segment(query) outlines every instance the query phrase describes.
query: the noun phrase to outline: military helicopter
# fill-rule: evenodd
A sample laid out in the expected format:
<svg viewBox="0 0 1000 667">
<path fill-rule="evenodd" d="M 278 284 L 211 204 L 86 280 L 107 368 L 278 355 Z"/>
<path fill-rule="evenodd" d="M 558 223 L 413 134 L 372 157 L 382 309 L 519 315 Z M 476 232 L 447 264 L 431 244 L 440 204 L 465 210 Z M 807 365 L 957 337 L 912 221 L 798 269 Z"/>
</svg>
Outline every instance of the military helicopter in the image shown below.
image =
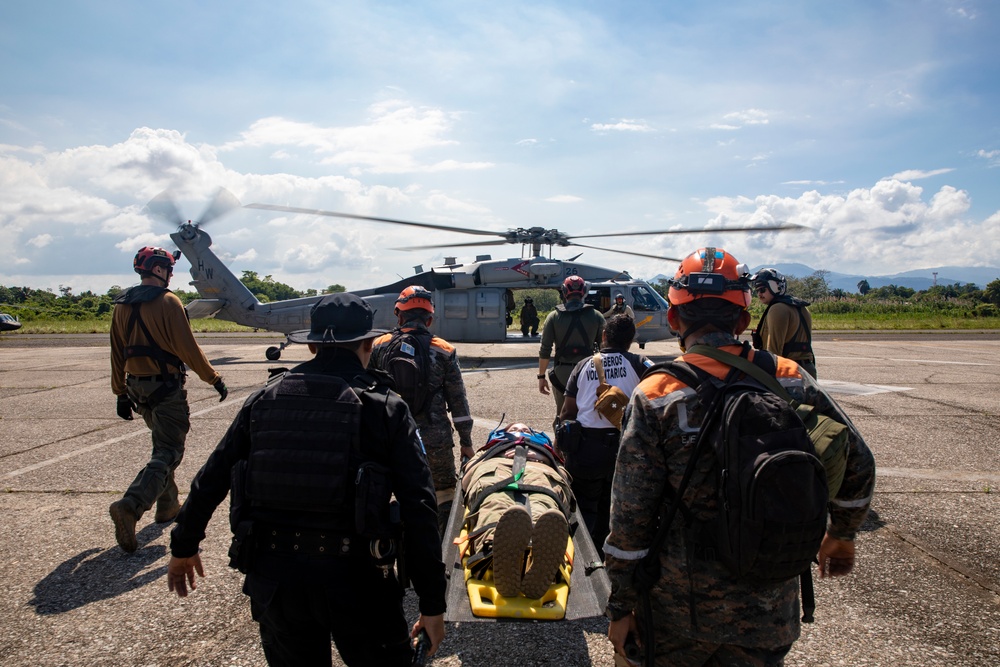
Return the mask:
<svg viewBox="0 0 1000 667">
<path fill-rule="evenodd" d="M 10 315 L 6 313 L 0 313 L 0 332 L 7 331 L 13 331 L 19 329 L 22 325 L 15 316 Z"/>
<path fill-rule="evenodd" d="M 418 265 L 413 276 L 377 288 L 350 290 L 370 303 L 375 312 L 375 328 L 395 327 L 394 303 L 400 291 L 410 285 L 420 285 L 434 293 L 435 319 L 432 327 L 437 335 L 454 342 L 501 342 L 507 339 L 510 312 L 514 307 L 513 290 L 532 288 L 558 289 L 567 276 L 578 275 L 590 284 L 586 301 L 605 312 L 618 292 L 635 311 L 639 345 L 673 336 L 666 319 L 667 303 L 647 282 L 634 279 L 625 271 L 578 263 L 578 256 L 563 261 L 552 257 L 552 248 L 574 246 L 669 261 L 680 259 L 581 244 L 575 239 L 705 232 L 737 232 L 791 229 L 794 225 L 745 228 L 667 230 L 570 236 L 555 229 L 532 227 L 499 232 L 328 211 L 253 203 L 244 208 L 285 213 L 315 215 L 408 226 L 493 237 L 480 242 L 395 248 L 399 250 L 522 244 L 521 257 L 495 260 L 489 255 L 480 255 L 467 264 L 447 256 L 443 265 L 424 270 Z M 215 317 L 251 327 L 286 333 L 309 327 L 311 306 L 323 296 L 317 296 L 263 303 L 254 296 L 211 250 L 211 239 L 202 227 L 208 222 L 241 205 L 229 191 L 219 190 L 198 222 L 184 221 L 168 193 L 160 193 L 146 208 L 154 216 L 178 225 L 171 238 L 191 265 L 192 285 L 201 297 L 186 306 L 190 318 Z M 266 349 L 265 357 L 275 362 L 288 342 Z M 542 252 L 543 246 L 548 246 L 549 256 Z"/>
</svg>

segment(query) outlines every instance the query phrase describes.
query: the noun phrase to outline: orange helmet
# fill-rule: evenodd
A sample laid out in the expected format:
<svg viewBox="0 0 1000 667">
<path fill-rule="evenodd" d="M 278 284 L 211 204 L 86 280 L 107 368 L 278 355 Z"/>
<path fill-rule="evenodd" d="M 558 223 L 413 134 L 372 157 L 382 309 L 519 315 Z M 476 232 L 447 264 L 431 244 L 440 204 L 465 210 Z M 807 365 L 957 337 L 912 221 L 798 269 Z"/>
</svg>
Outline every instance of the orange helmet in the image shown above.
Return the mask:
<svg viewBox="0 0 1000 667">
<path fill-rule="evenodd" d="M 134 272 L 139 273 L 151 271 L 155 265 L 160 264 L 171 270 L 174 265 L 176 260 L 180 253 L 177 250 L 173 255 L 163 248 L 146 246 L 140 249 L 135 256 L 133 262 Z"/>
<path fill-rule="evenodd" d="M 723 249 L 708 247 L 699 249 L 683 260 L 674 277 L 669 283 L 668 299 L 671 305 L 687 304 L 703 298 L 716 298 L 725 300 L 743 308 L 748 308 L 752 300 L 748 267 Z"/>
<path fill-rule="evenodd" d="M 422 286 L 414 285 L 406 288 L 401 292 L 395 303 L 395 312 L 404 311 L 415 309 L 422 309 L 434 314 L 434 309 L 431 292 Z"/>
<path fill-rule="evenodd" d="M 565 298 L 568 298 L 572 295 L 579 295 L 582 297 L 586 292 L 586 283 L 583 278 L 577 275 L 571 275 L 564 280 L 562 287 L 563 294 Z"/>
</svg>

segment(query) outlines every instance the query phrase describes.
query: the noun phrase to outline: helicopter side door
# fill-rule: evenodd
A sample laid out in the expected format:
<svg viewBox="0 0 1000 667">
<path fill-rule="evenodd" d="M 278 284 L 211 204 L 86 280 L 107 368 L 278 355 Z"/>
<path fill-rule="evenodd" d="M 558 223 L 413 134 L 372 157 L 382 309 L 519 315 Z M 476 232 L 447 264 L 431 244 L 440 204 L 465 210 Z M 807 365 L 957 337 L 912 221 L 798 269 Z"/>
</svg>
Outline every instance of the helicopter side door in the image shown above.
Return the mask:
<svg viewBox="0 0 1000 667">
<path fill-rule="evenodd" d="M 505 319 L 506 293 L 505 288 L 491 288 L 486 287 L 471 289 L 450 289 L 437 292 L 440 298 L 436 300 L 436 316 L 432 329 L 441 337 L 447 340 L 459 340 L 471 342 L 497 342 L 505 340 L 507 328 Z"/>
<path fill-rule="evenodd" d="M 592 285 L 589 290 L 585 298 L 585 303 L 589 304 L 602 313 L 606 312 L 611 306 L 611 301 L 610 286 L 602 285 Z"/>
</svg>

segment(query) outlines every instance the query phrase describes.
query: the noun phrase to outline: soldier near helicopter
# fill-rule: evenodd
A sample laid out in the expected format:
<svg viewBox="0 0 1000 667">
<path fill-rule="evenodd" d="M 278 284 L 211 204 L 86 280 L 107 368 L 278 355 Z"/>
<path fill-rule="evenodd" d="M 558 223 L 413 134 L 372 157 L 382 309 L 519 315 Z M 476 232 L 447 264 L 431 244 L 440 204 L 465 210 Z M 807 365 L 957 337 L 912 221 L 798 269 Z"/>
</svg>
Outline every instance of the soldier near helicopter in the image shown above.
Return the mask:
<svg viewBox="0 0 1000 667">
<path fill-rule="evenodd" d="M 812 336 L 811 314 L 808 308 L 809 302 L 787 295 L 787 279 L 775 268 L 763 268 L 751 278 L 752 285 L 759 299 L 766 307 L 756 328 L 752 333 L 753 346 L 796 361 L 816 379 L 817 373 L 815 356 L 811 346 Z"/>
<path fill-rule="evenodd" d="M 205 382 L 212 385 L 220 395 L 220 402 L 228 396 L 228 389 L 197 343 L 181 301 L 168 288 L 176 257 L 161 247 L 142 247 L 133 260 L 134 271 L 141 276 L 141 282 L 120 294 L 115 300 L 110 337 L 111 357 L 111 388 L 117 399 L 117 415 L 123 419 L 132 421 L 134 412 L 141 416 L 150 430 L 153 445 L 150 460 L 137 475 L 122 498 L 109 506 L 109 513 L 114 525 L 116 541 L 125 552 L 132 553 L 138 548 L 135 530 L 137 520 L 155 504 L 155 523 L 165 523 L 174 519 L 180 508 L 174 472 L 181 462 L 190 425 L 190 411 L 185 388 L 186 364 Z"/>
<path fill-rule="evenodd" d="M 553 394 L 556 404 L 556 420 L 562 410 L 565 388 L 572 370 L 579 361 L 599 350 L 605 323 L 604 316 L 590 305 L 583 303 L 587 288 L 586 283 L 580 276 L 572 275 L 565 279 L 562 286 L 562 293 L 565 301 L 548 314 L 542 328 L 537 379 L 539 392 L 545 395 Z M 553 367 L 549 369 L 551 360 Z"/>
<path fill-rule="evenodd" d="M 537 309 L 533 302 L 533 298 L 529 296 L 524 298 L 524 302 L 520 314 L 520 324 L 523 337 L 528 337 L 530 332 L 530 336 L 534 337 L 538 335 L 539 318 Z"/>
<path fill-rule="evenodd" d="M 607 320 L 616 315 L 625 315 L 634 320 L 635 316 L 633 309 L 629 305 L 625 303 L 624 296 L 620 291 L 615 294 L 615 301 L 611 308 L 608 311 L 604 312 L 604 316 Z"/>
<path fill-rule="evenodd" d="M 429 291 L 422 286 L 409 286 L 401 292 L 395 303 L 398 327 L 375 340 L 370 366 L 388 372 L 394 379 L 397 390 L 408 404 L 417 424 L 420 436 L 425 446 L 433 477 L 437 498 L 440 530 L 444 532 L 453 502 L 457 478 L 455 464 L 453 430 L 458 432 L 462 458 L 471 458 L 474 454 L 471 437 L 473 425 L 456 349 L 444 339 L 433 335 L 429 330 L 434 318 L 434 308 Z"/>
</svg>

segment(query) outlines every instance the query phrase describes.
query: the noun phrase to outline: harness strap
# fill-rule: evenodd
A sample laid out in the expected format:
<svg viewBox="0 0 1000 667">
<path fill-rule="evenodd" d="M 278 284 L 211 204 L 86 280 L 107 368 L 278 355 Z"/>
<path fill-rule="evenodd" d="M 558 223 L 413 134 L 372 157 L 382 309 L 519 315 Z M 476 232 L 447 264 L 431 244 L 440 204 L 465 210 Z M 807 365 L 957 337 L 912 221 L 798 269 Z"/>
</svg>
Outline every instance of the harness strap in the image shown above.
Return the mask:
<svg viewBox="0 0 1000 667">
<path fill-rule="evenodd" d="M 580 347 L 585 347 L 587 343 L 587 332 L 581 319 L 581 315 L 585 309 L 581 309 L 570 311 L 563 311 L 570 313 L 573 319 L 567 330 L 567 331 L 560 344 L 557 346 L 556 363 L 568 363 L 562 361 L 563 355 L 559 353 L 566 350 L 567 345 L 575 330 L 579 329 L 583 343 Z"/>
<path fill-rule="evenodd" d="M 126 346 L 124 353 L 124 359 L 142 356 L 150 357 L 157 361 L 163 376 L 170 375 L 167 367 L 168 363 L 178 368 L 182 375 L 186 369 L 180 358 L 164 350 L 157 344 L 155 339 L 149 331 L 140 314 L 141 302 L 132 304 L 132 312 L 126 330 L 126 340 L 130 340 L 137 323 L 149 343 L 149 346 L 133 345 Z"/>
<path fill-rule="evenodd" d="M 765 309 L 764 313 L 761 315 L 760 322 L 764 322 L 768 312 L 774 303 L 783 303 L 796 309 L 798 315 L 799 323 L 793 338 L 798 337 L 800 332 L 805 329 L 807 340 L 804 342 L 797 342 L 789 341 L 783 345 L 782 350 L 783 355 L 793 352 L 806 353 L 812 354 L 811 340 L 812 342 L 811 328 L 806 325 L 806 321 L 802 311 L 804 305 L 790 298 L 779 296 L 774 299 Z M 815 362 L 815 356 L 813 353 L 811 361 Z"/>
</svg>

